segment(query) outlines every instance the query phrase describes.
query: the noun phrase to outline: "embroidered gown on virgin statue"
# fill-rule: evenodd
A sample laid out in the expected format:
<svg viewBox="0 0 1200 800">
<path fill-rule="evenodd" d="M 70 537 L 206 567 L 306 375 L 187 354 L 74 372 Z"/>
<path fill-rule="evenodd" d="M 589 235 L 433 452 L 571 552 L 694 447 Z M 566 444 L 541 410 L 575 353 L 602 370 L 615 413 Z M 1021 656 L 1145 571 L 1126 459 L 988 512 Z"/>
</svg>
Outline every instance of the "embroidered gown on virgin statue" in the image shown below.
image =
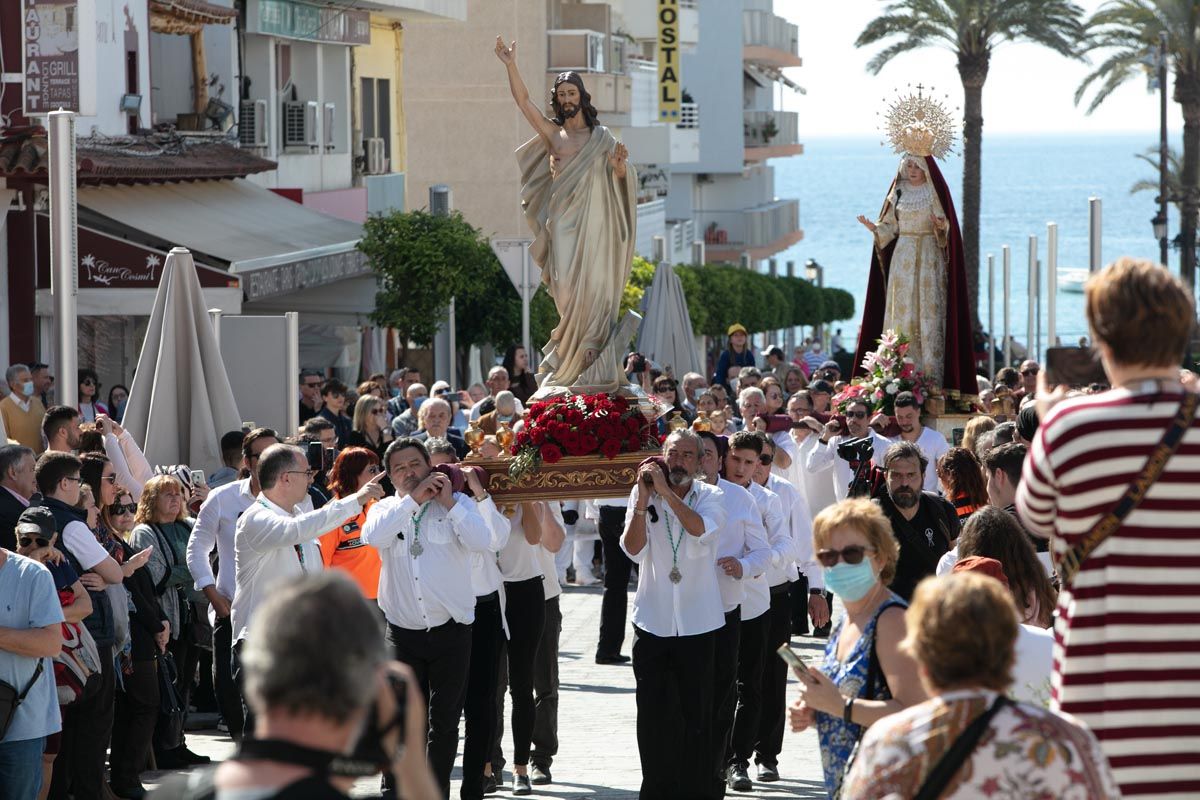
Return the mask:
<svg viewBox="0 0 1200 800">
<path fill-rule="evenodd" d="M 909 355 L 920 372 L 952 398 L 977 395 L 978 389 L 974 368 L 972 332 L 961 236 L 950 192 L 932 157 L 905 156 L 890 189 L 876 225 L 875 241 L 861 331 L 855 361 L 855 373 L 861 374 L 863 356 L 875 349 L 884 330 L 894 330 L 910 339 Z M 904 174 L 908 163 L 919 165 L 927 179 L 919 186 L 910 184 Z M 934 223 L 935 216 L 950 223 L 945 230 L 939 230 Z"/>
</svg>

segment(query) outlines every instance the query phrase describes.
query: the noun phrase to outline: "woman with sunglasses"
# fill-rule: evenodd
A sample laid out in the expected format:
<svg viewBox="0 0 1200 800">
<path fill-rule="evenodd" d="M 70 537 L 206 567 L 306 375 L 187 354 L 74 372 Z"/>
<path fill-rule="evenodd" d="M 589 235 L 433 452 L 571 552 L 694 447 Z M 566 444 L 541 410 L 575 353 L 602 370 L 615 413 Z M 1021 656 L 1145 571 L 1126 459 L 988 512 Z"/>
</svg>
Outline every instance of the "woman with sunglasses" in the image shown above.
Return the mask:
<svg viewBox="0 0 1200 800">
<path fill-rule="evenodd" d="M 352 422 L 353 429 L 342 446 L 364 448 L 373 452 L 380 461 L 387 447 L 394 438 L 390 426 L 389 414 L 386 401 L 374 395 L 361 395 L 355 405 Z"/>
<path fill-rule="evenodd" d="M 157 475 L 148 481 L 139 500 L 130 541 L 134 548 L 154 547 L 147 567 L 160 606 L 170 625 L 170 641 L 168 649 L 175 662 L 177 673 L 175 689 L 186 714 L 199 659 L 198 645 L 191 625 L 193 580 L 186 562 L 186 547 L 195 521 L 189 517 L 182 482 L 172 474 Z M 179 769 L 210 761 L 208 757 L 195 754 L 187 748 L 182 736 L 177 746 L 170 747 L 171 742 L 162 742 L 155 736 L 156 763 L 160 769 Z"/>
<path fill-rule="evenodd" d="M 78 370 L 78 404 L 77 408 L 80 414 L 82 422 L 94 422 L 99 414 L 109 414 L 107 406 L 97 400 L 101 385 L 96 372 L 88 367 Z"/>
<path fill-rule="evenodd" d="M 362 536 L 362 529 L 374 500 L 364 503 L 359 513 L 323 535 L 318 539 L 323 563 L 326 568 L 344 569 L 359 587 L 366 599 L 373 601 L 377 600 L 381 565 L 379 551 L 367 545 Z M 373 450 L 363 447 L 347 447 L 337 456 L 330 473 L 329 486 L 335 499 L 346 498 L 356 494 L 381 471 L 380 460 Z"/>
<path fill-rule="evenodd" d="M 846 611 L 832 630 L 821 667 L 799 672 L 799 698 L 790 708 L 792 731 L 799 732 L 815 725 L 818 729 L 826 789 L 833 798 L 838 795 L 852 755 L 865 729 L 881 718 L 926 699 L 914 660 L 898 648 L 905 635 L 905 602 L 886 588 L 895 573 L 899 550 L 886 517 L 872 501 L 854 498 L 826 508 L 813 520 L 813 543 L 827 588 L 840 597 Z"/>
<path fill-rule="evenodd" d="M 115 712 L 109 763 L 112 789 L 119 798 L 135 798 L 145 795 L 145 790 L 140 783 L 139 772 L 148 760 L 159 707 L 156 654 L 165 652 L 170 633 L 166 616 L 159 604 L 149 571 L 138 569 L 125 578 L 124 585 L 131 599 L 130 640 L 123 666 L 122 685 L 115 694 Z M 118 488 L 111 503 L 101 506 L 99 523 L 114 537 L 126 543 L 135 525 L 136 501 L 128 491 Z"/>
</svg>

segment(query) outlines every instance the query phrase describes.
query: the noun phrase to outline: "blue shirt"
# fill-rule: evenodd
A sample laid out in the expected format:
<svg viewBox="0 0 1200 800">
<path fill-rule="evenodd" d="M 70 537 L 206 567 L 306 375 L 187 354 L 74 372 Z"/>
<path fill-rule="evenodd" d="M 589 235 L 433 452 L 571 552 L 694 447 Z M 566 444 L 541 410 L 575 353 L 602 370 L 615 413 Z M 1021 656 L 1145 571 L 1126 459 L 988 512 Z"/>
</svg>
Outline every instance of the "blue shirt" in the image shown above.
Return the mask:
<svg viewBox="0 0 1200 800">
<path fill-rule="evenodd" d="M 39 628 L 65 621 L 51 573 L 42 564 L 8 551 L 6 560 L 0 567 L 0 626 L 20 630 Z M 43 737 L 62 730 L 52 662 L 45 657 L 42 672 L 19 707 L 2 742 L 7 743 Z M 19 695 L 28 686 L 36 668 L 36 659 L 0 650 L 0 679 L 15 687 Z"/>
</svg>

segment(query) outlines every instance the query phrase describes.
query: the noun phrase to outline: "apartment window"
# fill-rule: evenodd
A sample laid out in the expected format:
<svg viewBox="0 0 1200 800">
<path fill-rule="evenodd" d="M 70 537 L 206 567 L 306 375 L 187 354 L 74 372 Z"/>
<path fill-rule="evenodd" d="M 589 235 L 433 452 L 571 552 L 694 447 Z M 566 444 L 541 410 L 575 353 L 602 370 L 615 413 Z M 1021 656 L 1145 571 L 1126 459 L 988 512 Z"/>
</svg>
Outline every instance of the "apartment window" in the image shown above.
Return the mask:
<svg viewBox="0 0 1200 800">
<path fill-rule="evenodd" d="M 389 79 L 363 78 L 361 82 L 362 139 L 383 138 L 385 155 L 390 160 L 390 106 L 391 102 L 390 83 Z"/>
</svg>

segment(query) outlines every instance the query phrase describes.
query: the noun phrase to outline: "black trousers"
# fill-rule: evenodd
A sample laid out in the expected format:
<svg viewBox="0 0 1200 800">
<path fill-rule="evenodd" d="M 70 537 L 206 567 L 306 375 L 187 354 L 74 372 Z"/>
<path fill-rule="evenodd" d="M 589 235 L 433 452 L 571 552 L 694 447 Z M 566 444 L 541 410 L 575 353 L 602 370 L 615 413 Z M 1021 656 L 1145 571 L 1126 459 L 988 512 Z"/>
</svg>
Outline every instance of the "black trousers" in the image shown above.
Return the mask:
<svg viewBox="0 0 1200 800">
<path fill-rule="evenodd" d="M 213 682 L 219 711 L 226 724 L 230 735 L 235 741 L 241 741 L 244 725 L 244 717 L 241 694 L 232 674 L 232 623 L 230 617 L 216 619 L 213 629 Z"/>
<path fill-rule="evenodd" d="M 596 653 L 598 657 L 619 655 L 623 645 L 625 634 L 628 599 L 628 586 L 633 566 L 632 562 L 620 547 L 619 541 L 624 527 L 625 508 L 601 506 L 598 530 L 603 548 L 605 567 L 599 638 Z"/>
<path fill-rule="evenodd" d="M 797 580 L 790 584 L 791 620 L 791 632 L 795 635 L 807 635 L 809 631 L 808 600 L 808 580 L 804 575 L 800 575 Z"/>
<path fill-rule="evenodd" d="M 762 675 L 762 710 L 755 749 L 755 763 L 777 768 L 778 756 L 782 749 L 786 712 L 786 702 L 787 664 L 773 652 L 790 639 L 790 598 L 789 583 L 772 589 L 770 610 L 763 616 L 767 618 L 766 642 Z"/>
<path fill-rule="evenodd" d="M 545 601 L 545 621 L 534 664 L 535 719 L 532 734 L 531 763 L 548 770 L 558 749 L 558 722 L 559 684 L 558 655 L 562 621 L 560 598 L 556 596 Z"/>
<path fill-rule="evenodd" d="M 640 800 L 699 798 L 712 791 L 712 777 L 717 766 L 713 763 L 712 726 L 715 631 L 693 636 L 658 637 L 634 626 L 633 667 L 636 681 L 637 735 L 642 775 Z"/>
<path fill-rule="evenodd" d="M 767 656 L 766 645 L 770 613 L 769 611 L 753 619 L 740 622 L 740 639 L 737 651 L 737 700 L 729 749 L 725 753 L 728 764 L 747 767 L 759 736 L 760 724 L 763 711 L 763 681 L 765 662 Z"/>
<path fill-rule="evenodd" d="M 105 764 L 114 715 L 115 676 L 111 644 L 97 647 L 102 671 L 89 680 L 79 701 L 63 710 L 62 738 L 60 751 L 54 763 L 49 797 L 60 800 L 73 796 L 74 800 L 102 800 L 105 796 Z"/>
<path fill-rule="evenodd" d="M 139 785 L 139 773 L 147 768 L 152 747 L 152 739 L 158 716 L 160 703 L 156 661 L 152 660 L 132 662 L 132 674 L 123 676 L 124 690 L 116 692 L 111 749 L 109 756 L 111 783 L 118 788 L 127 788 Z"/>
<path fill-rule="evenodd" d="M 243 722 L 242 731 L 243 738 L 252 738 L 254 734 L 254 715 L 247 701 L 244 689 L 245 673 L 241 657 L 245 644 L 245 639 L 233 643 L 231 650 L 231 675 L 238 693 Z"/>
<path fill-rule="evenodd" d="M 396 659 L 410 666 L 416 677 L 428 705 L 429 727 L 427 749 L 428 761 L 445 797 L 449 798 L 451 773 L 458 745 L 458 725 L 464 706 L 471 659 L 472 626 L 451 621 L 430 630 L 407 630 L 388 624 L 388 639 Z"/>
<path fill-rule="evenodd" d="M 483 797 L 483 764 L 488 761 L 495 730 L 495 705 L 502 644 L 504 633 L 501 623 L 501 612 L 498 591 L 477 599 L 475 609 L 475 621 L 472 627 L 470 665 L 464 706 L 465 724 L 462 771 L 463 775 L 460 796 L 463 800 L 478 800 Z"/>
<path fill-rule="evenodd" d="M 513 766 L 524 766 L 528 764 L 536 713 L 534 697 L 534 667 L 545 621 L 545 604 L 543 580 L 540 576 L 525 581 L 505 582 L 506 612 L 510 635 L 507 645 L 508 684 L 512 702 Z"/>
<path fill-rule="evenodd" d="M 732 731 L 737 696 L 736 691 L 739 654 L 740 628 L 739 608 L 725 613 L 725 624 L 715 633 L 714 656 L 713 756 L 712 763 L 717 766 L 713 776 L 715 782 L 711 796 L 717 798 L 724 797 L 726 785 L 724 771 Z"/>
<path fill-rule="evenodd" d="M 184 712 L 185 728 L 199 661 L 200 649 L 193 639 L 191 624 L 185 625 L 178 638 L 170 641 L 168 645 L 168 650 L 174 658 L 177 672 L 175 686 L 176 693 Z M 181 733 L 181 746 L 186 746 L 186 735 Z"/>
</svg>

